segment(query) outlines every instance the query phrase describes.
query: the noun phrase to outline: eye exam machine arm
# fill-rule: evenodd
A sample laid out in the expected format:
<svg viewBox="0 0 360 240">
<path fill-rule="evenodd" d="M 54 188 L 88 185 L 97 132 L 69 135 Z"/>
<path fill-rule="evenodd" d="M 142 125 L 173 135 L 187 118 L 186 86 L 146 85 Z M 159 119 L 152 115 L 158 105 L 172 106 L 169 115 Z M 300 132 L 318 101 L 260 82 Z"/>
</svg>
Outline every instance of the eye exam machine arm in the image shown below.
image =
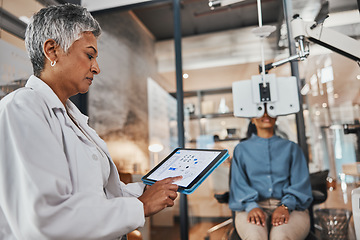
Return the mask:
<svg viewBox="0 0 360 240">
<path fill-rule="evenodd" d="M 313 42 L 329 49 L 355 61 L 360 65 L 360 42 L 352 38 L 342 34 L 330 29 L 326 28 L 319 24 L 315 23 L 304 22 L 301 18 L 298 17 L 293 19 L 291 24 L 295 40 L 299 43 L 299 48 L 298 52 L 301 56 L 302 53 L 307 54 L 309 52 L 301 48 L 301 46 L 304 46 L 304 42 L 309 41 Z M 360 239 L 360 188 L 352 190 L 352 208 L 353 214 L 356 239 Z M 355 132 L 351 132 L 349 126 L 344 127 L 345 134 Z M 355 131 L 359 132 L 359 125 Z"/>
<path fill-rule="evenodd" d="M 338 53 L 357 62 L 360 66 L 360 42 L 350 37 L 323 26 L 323 22 L 327 17 L 327 13 L 321 12 L 323 11 L 327 12 L 325 4 L 315 21 L 311 22 L 306 22 L 301 19 L 299 15 L 295 15 L 291 23 L 294 38 L 297 45 L 297 54 L 285 59 L 265 65 L 265 73 L 272 69 L 291 61 L 297 61 L 306 59 L 310 53 L 309 48 L 309 42 L 313 42 Z M 242 106 L 234 111 L 235 116 L 242 117 L 256 117 L 263 113 L 263 103 L 267 103 L 267 110 L 274 115 L 284 115 L 297 112 L 299 108 L 295 107 L 298 103 L 294 97 L 296 94 L 290 94 L 286 89 L 290 88 L 295 91 L 296 80 L 289 78 L 286 80 L 283 78 L 277 78 L 266 74 L 261 81 L 259 79 L 260 75 L 252 78 L 252 82 L 234 83 L 233 88 L 234 95 L 240 94 L 247 95 L 247 99 L 252 99 L 252 102 L 247 105 L 245 111 Z M 239 92 L 239 87 L 251 88 L 253 92 Z M 258 87 L 259 82 L 270 82 L 270 87 L 264 84 L 264 88 Z M 264 99 L 260 95 L 272 95 L 276 98 Z M 236 97 L 239 103 L 239 97 L 234 96 L 234 102 Z M 291 101 L 284 105 L 283 101 Z M 260 66 L 260 72 L 262 72 L 262 67 Z M 292 80 L 290 84 L 288 80 Z M 290 86 L 283 86 L 284 84 Z M 275 87 L 276 92 L 273 91 Z"/>
<path fill-rule="evenodd" d="M 285 59 L 272 63 L 265 65 L 265 70 L 267 73 L 270 69 L 275 68 L 293 60 L 303 60 L 308 57 L 309 53 L 309 42 L 312 42 L 322 46 L 340 54 L 355 61 L 360 65 L 360 42 L 346 35 L 340 33 L 331 29 L 325 27 L 321 24 L 325 19 L 319 21 L 309 22 L 304 21 L 298 16 L 300 15 L 295 15 L 293 20 L 291 22 L 291 26 L 293 33 L 293 35 L 297 45 L 297 54 Z M 260 70 L 261 72 L 261 65 Z"/>
</svg>

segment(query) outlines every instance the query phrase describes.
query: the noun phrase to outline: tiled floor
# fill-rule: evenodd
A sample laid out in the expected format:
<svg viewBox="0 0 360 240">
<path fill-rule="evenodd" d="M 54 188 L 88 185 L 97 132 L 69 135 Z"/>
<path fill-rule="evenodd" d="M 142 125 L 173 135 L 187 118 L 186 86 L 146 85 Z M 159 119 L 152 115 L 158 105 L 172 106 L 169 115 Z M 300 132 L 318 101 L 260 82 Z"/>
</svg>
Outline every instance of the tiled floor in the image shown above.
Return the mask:
<svg viewBox="0 0 360 240">
<path fill-rule="evenodd" d="M 351 211 L 351 191 L 355 186 L 352 184 L 347 186 L 344 195 L 339 183 L 334 191 L 328 191 L 328 196 L 327 201 L 314 207 L 317 208 L 340 208 L 347 209 Z M 162 240 L 166 239 L 173 240 L 180 240 L 180 228 L 179 223 L 175 222 L 173 227 L 159 227 L 159 226 L 151 228 L 151 240 Z M 193 223 L 189 230 L 189 240 L 200 240 L 205 239 L 207 230 L 219 222 L 211 222 L 203 222 L 194 224 Z M 230 230 L 230 226 L 221 229 L 209 235 L 210 240 L 219 240 L 226 239 L 227 232 Z M 349 225 L 348 236 L 348 240 L 355 240 L 355 234 L 353 218 L 351 218 Z M 317 232 L 317 236 L 324 236 L 319 232 Z"/>
</svg>

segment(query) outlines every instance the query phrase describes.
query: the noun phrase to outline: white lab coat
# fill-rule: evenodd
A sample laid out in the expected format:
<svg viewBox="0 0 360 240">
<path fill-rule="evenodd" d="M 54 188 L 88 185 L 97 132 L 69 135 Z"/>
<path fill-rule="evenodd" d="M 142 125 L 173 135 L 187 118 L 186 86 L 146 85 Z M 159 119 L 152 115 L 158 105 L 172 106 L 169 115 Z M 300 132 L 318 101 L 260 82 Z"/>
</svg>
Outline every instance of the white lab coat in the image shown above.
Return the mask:
<svg viewBox="0 0 360 240">
<path fill-rule="evenodd" d="M 117 239 L 123 235 L 143 225 L 145 221 L 143 204 L 136 198 L 142 194 L 144 187 L 143 183 L 135 183 L 126 185 L 119 180 L 116 168 L 110 157 L 105 143 L 87 123 L 87 119 L 68 99 L 67 107 L 79 124 L 107 155 L 110 160 L 110 173 L 107 185 L 103 186 L 101 167 L 98 158 L 99 151 L 80 131 L 71 121 L 63 105 L 50 87 L 37 77 L 31 75 L 25 87 L 8 95 L 0 101 L 0 239 L 36 240 L 47 239 L 69 240 L 74 239 Z"/>
</svg>

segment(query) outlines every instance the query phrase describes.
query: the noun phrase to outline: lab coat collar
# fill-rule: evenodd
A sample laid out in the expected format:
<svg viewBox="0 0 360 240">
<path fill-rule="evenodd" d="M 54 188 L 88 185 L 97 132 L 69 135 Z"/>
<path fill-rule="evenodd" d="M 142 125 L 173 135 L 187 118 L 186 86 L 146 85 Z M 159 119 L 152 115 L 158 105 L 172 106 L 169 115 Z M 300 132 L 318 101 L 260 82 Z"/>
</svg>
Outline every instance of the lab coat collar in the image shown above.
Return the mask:
<svg viewBox="0 0 360 240">
<path fill-rule="evenodd" d="M 31 75 L 28 80 L 25 86 L 30 88 L 41 93 L 46 99 L 47 103 L 52 109 L 55 108 L 59 108 L 64 110 L 62 111 L 65 111 L 65 107 L 64 106 L 58 97 L 48 85 L 43 81 L 39 78 L 33 75 Z"/>
<path fill-rule="evenodd" d="M 82 126 L 88 123 L 88 116 L 85 115 L 81 113 L 79 109 L 78 109 L 74 103 L 73 103 L 68 99 L 66 102 L 66 107 L 70 114 L 74 117 L 76 121 L 80 122 L 80 123 Z"/>
<path fill-rule="evenodd" d="M 31 75 L 26 84 L 25 87 L 28 87 L 40 92 L 45 96 L 48 104 L 51 109 L 62 109 L 64 113 L 66 110 L 64 106 L 58 97 L 48 85 L 43 81 L 39 78 L 33 75 Z M 66 106 L 77 121 L 79 121 L 84 124 L 87 124 L 88 120 L 88 117 L 82 114 L 73 103 L 69 100 L 66 101 Z"/>
</svg>

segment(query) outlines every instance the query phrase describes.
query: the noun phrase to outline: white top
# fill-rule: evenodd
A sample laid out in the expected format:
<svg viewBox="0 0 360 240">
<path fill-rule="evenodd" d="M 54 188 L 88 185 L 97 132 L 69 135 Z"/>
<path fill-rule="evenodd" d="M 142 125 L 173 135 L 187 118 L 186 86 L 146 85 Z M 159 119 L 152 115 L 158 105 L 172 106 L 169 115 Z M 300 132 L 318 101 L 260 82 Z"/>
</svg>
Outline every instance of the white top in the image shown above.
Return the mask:
<svg viewBox="0 0 360 240">
<path fill-rule="evenodd" d="M 87 123 L 88 118 L 84 115 L 68 100 L 66 104 L 69 112 L 86 133 L 107 156 L 109 160 L 110 172 L 105 187 L 99 157 L 100 153 L 97 148 L 80 130 L 72 121 L 68 115 L 64 106 L 50 87 L 37 77 L 31 75 L 25 87 L 9 94 L 0 101 L 0 239 L 40 239 L 117 239 L 123 235 L 143 225 L 145 221 L 143 205 L 137 198 L 142 194 L 144 187 L 142 183 L 125 184 L 120 181 L 116 168 L 110 156 L 105 143 Z"/>
</svg>

